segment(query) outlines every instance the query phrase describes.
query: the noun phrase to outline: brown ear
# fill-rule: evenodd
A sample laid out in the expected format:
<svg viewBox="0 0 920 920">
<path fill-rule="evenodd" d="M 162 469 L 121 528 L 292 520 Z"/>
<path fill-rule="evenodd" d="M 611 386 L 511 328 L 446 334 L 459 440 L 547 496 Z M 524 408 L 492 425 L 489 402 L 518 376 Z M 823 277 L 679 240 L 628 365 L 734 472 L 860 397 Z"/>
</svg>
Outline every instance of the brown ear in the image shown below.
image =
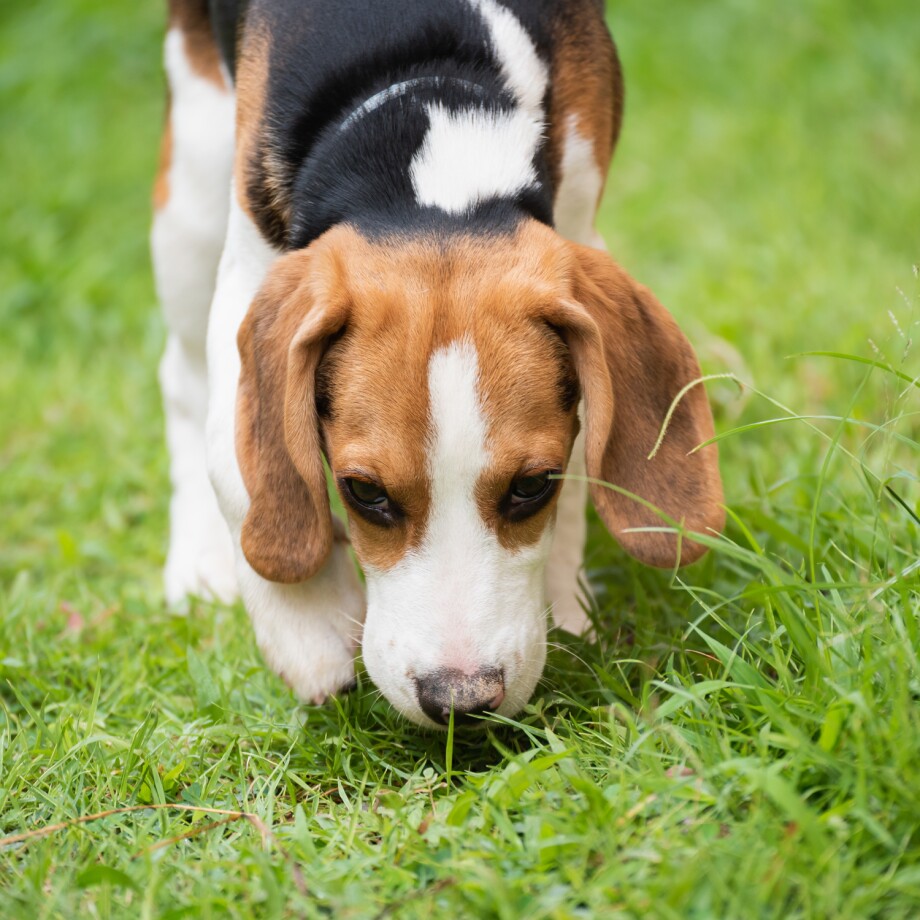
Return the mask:
<svg viewBox="0 0 920 920">
<path fill-rule="evenodd" d="M 315 404 L 315 372 L 327 339 L 344 324 L 345 308 L 341 298 L 335 298 L 336 284 L 326 260 L 306 249 L 286 255 L 274 265 L 238 331 L 241 371 L 237 398 L 236 451 L 251 503 L 242 527 L 241 547 L 252 568 L 268 580 L 285 583 L 304 582 L 319 570 L 332 547 L 333 533 Z"/>
<path fill-rule="evenodd" d="M 635 282 L 603 252 L 572 244 L 575 253 L 574 302 L 562 304 L 558 322 L 568 339 L 585 398 L 587 475 L 633 493 L 691 531 L 711 533 L 720 531 L 724 523 L 723 498 L 716 445 L 690 452 L 713 435 L 712 418 L 704 387 L 698 384 L 682 396 L 658 449 L 654 450 L 671 404 L 682 388 L 702 375 L 695 354 L 672 317 L 648 289 Z M 665 567 L 694 562 L 707 548 L 673 533 L 627 532 L 634 528 L 667 526 L 667 522 L 649 508 L 615 490 L 592 484 L 591 492 L 596 508 L 610 531 L 630 554 L 646 564 Z"/>
</svg>

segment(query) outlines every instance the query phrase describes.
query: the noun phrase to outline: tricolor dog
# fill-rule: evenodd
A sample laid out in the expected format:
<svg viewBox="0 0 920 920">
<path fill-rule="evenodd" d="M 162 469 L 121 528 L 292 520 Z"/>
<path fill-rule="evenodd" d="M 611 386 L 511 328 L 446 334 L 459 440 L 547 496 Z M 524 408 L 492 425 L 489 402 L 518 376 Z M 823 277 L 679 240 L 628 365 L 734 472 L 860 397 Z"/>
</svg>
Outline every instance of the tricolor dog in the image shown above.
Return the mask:
<svg viewBox="0 0 920 920">
<path fill-rule="evenodd" d="M 588 488 L 602 520 L 629 553 L 648 564 L 668 567 L 693 561 L 705 550 L 682 532 L 717 532 L 724 523 L 716 447 L 691 452 L 714 433 L 703 387 L 685 392 L 656 451 L 652 452 L 672 400 L 700 374 L 695 354 L 667 311 L 606 254 L 593 222 L 622 116 L 622 85 L 616 54 L 597 0 L 173 0 L 165 51 L 170 101 L 155 199 L 152 239 L 156 281 L 170 331 L 161 367 L 173 490 L 165 582 L 170 600 L 191 594 L 243 599 L 266 661 L 304 700 L 319 701 L 352 684 L 359 645 L 370 676 L 398 711 L 422 725 L 443 725 L 451 713 L 518 713 L 541 678 L 549 620 L 577 634 L 587 623 L 577 596 Z M 348 533 L 331 515 L 324 459 L 348 515 Z M 349 540 L 365 575 L 363 586 L 350 556 Z"/>
</svg>

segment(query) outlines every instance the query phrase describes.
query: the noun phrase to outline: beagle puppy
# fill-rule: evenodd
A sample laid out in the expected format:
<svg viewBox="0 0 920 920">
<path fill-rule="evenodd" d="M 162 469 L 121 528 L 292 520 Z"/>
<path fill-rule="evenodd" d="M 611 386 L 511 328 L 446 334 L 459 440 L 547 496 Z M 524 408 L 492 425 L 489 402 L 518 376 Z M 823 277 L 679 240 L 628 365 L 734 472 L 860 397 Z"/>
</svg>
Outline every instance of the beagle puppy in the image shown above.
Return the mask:
<svg viewBox="0 0 920 920">
<path fill-rule="evenodd" d="M 265 660 L 306 701 L 320 701 L 352 684 L 359 645 L 370 677 L 400 713 L 427 727 L 488 710 L 511 716 L 526 704 L 543 670 L 548 621 L 578 634 L 588 625 L 578 595 L 588 490 L 603 521 L 629 554 L 653 566 L 692 563 L 705 549 L 685 534 L 718 532 L 724 523 L 716 446 L 693 451 L 714 433 L 703 387 L 685 391 L 655 447 L 674 398 L 701 374 L 694 352 L 668 312 L 605 253 L 593 223 L 621 119 L 623 81 L 598 0 L 171 0 L 165 55 L 170 101 L 156 186 L 152 245 L 158 293 L 167 319 L 168 339 L 160 370 L 171 462 L 170 542 L 165 572 L 166 596 L 242 597 Z M 350 540 L 330 511 L 329 478 L 347 511 Z M 349 546 L 365 574 L 360 583 Z"/>
</svg>

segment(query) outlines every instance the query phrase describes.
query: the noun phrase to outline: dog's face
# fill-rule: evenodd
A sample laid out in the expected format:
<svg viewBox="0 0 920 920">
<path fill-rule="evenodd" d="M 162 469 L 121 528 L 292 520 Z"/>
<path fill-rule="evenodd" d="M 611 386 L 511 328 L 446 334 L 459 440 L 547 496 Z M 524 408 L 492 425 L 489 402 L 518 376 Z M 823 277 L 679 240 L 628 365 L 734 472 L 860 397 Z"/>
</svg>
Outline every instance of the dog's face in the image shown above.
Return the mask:
<svg viewBox="0 0 920 920">
<path fill-rule="evenodd" d="M 685 455 L 712 433 L 706 397 L 693 390 L 675 413 L 656 460 L 647 460 L 673 396 L 699 373 L 691 350 L 664 310 L 604 255 L 573 246 L 533 221 L 506 237 L 369 241 L 350 228 L 335 228 L 306 250 L 284 257 L 270 275 L 239 334 L 242 360 L 237 439 L 241 467 L 252 501 L 242 536 L 244 553 L 255 570 L 272 581 L 305 580 L 321 566 L 332 538 L 322 458 L 324 453 L 350 520 L 351 540 L 368 582 L 368 607 L 363 644 L 364 662 L 376 684 L 403 715 L 428 725 L 443 722 L 451 704 L 514 714 L 526 703 L 543 670 L 548 613 L 543 574 L 552 539 L 556 500 L 578 428 L 578 399 L 584 397 L 589 474 L 634 492 L 698 530 L 721 526 L 715 449 Z M 651 564 L 670 565 L 697 557 L 703 548 L 668 533 L 623 531 L 663 523 L 642 505 L 600 486 L 594 493 L 599 512 L 627 549 Z"/>
<path fill-rule="evenodd" d="M 515 712 L 527 701 L 543 669 L 547 614 L 543 571 L 551 540 L 555 501 L 575 436 L 578 387 L 572 360 L 559 334 L 539 318 L 539 306 L 550 294 L 538 270 L 506 245 L 500 261 L 486 244 L 469 241 L 440 254 L 433 246 L 364 247 L 351 258 L 345 284 L 349 313 L 344 332 L 323 356 L 318 373 L 321 422 L 330 467 L 349 516 L 351 539 L 368 581 L 368 612 L 363 643 L 365 665 L 380 689 L 408 717 L 437 716 L 451 671 L 478 677 L 475 692 L 501 712 Z"/>
</svg>

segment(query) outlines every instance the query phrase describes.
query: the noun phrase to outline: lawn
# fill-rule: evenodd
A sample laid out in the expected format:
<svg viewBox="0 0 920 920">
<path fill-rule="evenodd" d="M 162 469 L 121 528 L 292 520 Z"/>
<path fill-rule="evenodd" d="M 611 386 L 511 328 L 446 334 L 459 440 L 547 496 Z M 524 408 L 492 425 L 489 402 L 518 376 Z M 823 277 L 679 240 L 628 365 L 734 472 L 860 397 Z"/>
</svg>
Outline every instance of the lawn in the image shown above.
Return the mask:
<svg viewBox="0 0 920 920">
<path fill-rule="evenodd" d="M 588 571 L 596 596 L 597 643 L 556 634 L 545 678 L 520 720 L 454 736 L 425 733 L 398 718 L 364 677 L 355 693 L 321 708 L 300 706 L 260 662 L 243 609 L 196 603 L 185 613 L 165 608 L 160 581 L 166 528 L 167 468 L 155 368 L 165 335 L 153 296 L 145 239 L 163 103 L 160 2 L 73 1 L 0 7 L 0 838 L 48 828 L 50 833 L 0 845 L 0 914 L 12 917 L 393 917 L 910 918 L 920 915 L 920 348 L 920 127 L 919 24 L 915 0 L 726 0 L 693 4 L 624 0 L 609 9 L 627 77 L 625 130 L 608 186 L 600 227 L 617 259 L 660 295 L 698 346 L 705 372 L 737 376 L 711 382 L 730 523 L 703 563 L 677 573 L 649 571 L 626 558 L 593 520 Z"/>
</svg>

